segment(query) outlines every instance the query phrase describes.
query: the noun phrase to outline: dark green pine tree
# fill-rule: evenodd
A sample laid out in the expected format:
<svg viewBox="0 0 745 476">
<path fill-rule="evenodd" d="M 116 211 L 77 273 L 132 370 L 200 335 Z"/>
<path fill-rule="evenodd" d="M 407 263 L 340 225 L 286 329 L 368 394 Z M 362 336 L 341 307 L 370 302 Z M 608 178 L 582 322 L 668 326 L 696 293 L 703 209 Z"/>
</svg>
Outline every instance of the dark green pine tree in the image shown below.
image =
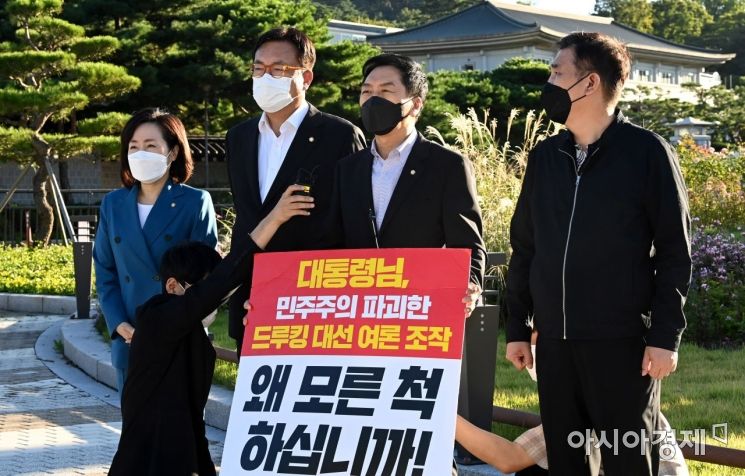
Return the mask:
<svg viewBox="0 0 745 476">
<path fill-rule="evenodd" d="M 116 36 L 123 45 L 114 59 L 143 80 L 141 89 L 124 104 L 112 104 L 110 108 L 132 110 L 149 106 L 163 106 L 178 114 L 187 126 L 191 135 L 204 133 L 206 111 L 210 119 L 210 133 L 222 133 L 235 122 L 260 112 L 251 97 L 252 85 L 249 70 L 254 46 L 260 34 L 271 28 L 279 26 L 293 26 L 302 30 L 312 38 L 318 50 L 314 81 L 308 97 L 316 105 L 334 113 L 354 112 L 353 118 L 357 116 L 356 105 L 363 61 L 379 51 L 366 44 L 325 45 L 329 37 L 326 22 L 309 0 L 290 2 L 282 0 L 191 0 L 186 4 L 181 0 L 156 2 L 171 13 L 166 17 L 162 11 L 156 16 L 145 2 L 135 1 L 128 15 L 119 19 L 118 24 L 104 11 L 95 9 L 98 0 L 76 0 L 76 8 L 89 13 L 87 29 Z"/>
<path fill-rule="evenodd" d="M 35 171 L 33 182 L 35 206 L 40 220 L 34 241 L 41 244 L 49 243 L 55 218 L 47 195 L 48 176 L 45 161 L 52 158 L 62 160 L 83 154 L 90 154 L 103 158 L 115 157 L 118 147 L 117 132 L 125 115 L 110 113 L 80 122 L 77 134 L 49 133 L 49 125 L 69 118 L 72 113 L 97 104 L 105 104 L 137 88 L 140 83 L 139 79 L 128 74 L 125 68 L 101 61 L 119 46 L 116 38 L 105 36 L 87 37 L 83 28 L 57 17 L 62 8 L 63 0 L 9 0 L 5 6 L 5 14 L 16 30 L 14 40 L 0 43 L 0 115 L 3 119 L 0 129 L 0 160 L 34 165 Z"/>
<path fill-rule="evenodd" d="M 679 43 L 685 43 L 701 35 L 705 26 L 712 21 L 712 17 L 707 11 L 701 0 L 657 0 L 652 3 L 654 18 L 654 34 L 671 41 Z"/>
</svg>

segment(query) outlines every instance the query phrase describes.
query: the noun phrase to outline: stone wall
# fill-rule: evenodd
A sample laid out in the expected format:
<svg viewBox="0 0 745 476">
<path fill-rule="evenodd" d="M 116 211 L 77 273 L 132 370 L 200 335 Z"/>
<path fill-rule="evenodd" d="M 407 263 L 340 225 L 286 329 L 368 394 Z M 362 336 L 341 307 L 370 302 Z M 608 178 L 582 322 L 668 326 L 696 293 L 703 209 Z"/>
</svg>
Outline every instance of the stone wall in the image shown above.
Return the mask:
<svg viewBox="0 0 745 476">
<path fill-rule="evenodd" d="M 98 204 L 105 193 L 121 186 L 119 171 L 119 161 L 93 161 L 82 158 L 68 160 L 68 176 L 70 188 L 91 190 L 87 193 L 76 193 L 68 194 L 66 201 L 67 205 L 93 205 Z M 25 206 L 33 205 L 32 188 L 33 171 L 26 174 L 12 200 L 12 205 Z M 229 186 L 225 162 L 210 162 L 209 167 L 209 188 L 224 188 Z M 1 163 L 0 168 L 0 190 L 4 191 L 10 188 L 24 168 L 14 163 Z M 206 164 L 202 162 L 196 162 L 194 174 L 188 184 L 200 188 L 205 188 L 207 184 L 207 177 Z M 59 165 L 54 163 L 53 168 L 59 181 Z"/>
</svg>

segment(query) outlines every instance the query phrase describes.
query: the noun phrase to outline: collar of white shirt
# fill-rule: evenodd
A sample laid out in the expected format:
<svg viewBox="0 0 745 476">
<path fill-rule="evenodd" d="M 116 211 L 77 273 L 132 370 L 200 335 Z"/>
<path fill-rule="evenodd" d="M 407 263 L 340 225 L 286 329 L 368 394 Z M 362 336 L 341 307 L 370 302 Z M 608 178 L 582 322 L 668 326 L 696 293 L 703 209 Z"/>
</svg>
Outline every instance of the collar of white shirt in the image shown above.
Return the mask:
<svg viewBox="0 0 745 476">
<path fill-rule="evenodd" d="M 305 101 L 303 101 L 299 108 L 292 113 L 288 118 L 280 127 L 280 135 L 284 134 L 291 126 L 295 132 L 299 129 L 300 125 L 307 114 L 309 110 L 309 104 Z M 259 132 L 262 134 L 271 134 L 276 137 L 269 123 L 265 111 L 261 116 L 259 122 Z"/>
<path fill-rule="evenodd" d="M 383 163 L 390 161 L 390 163 L 398 162 L 405 163 L 412 150 L 418 136 L 417 130 L 412 131 L 401 144 L 390 152 L 387 159 L 383 159 L 377 150 L 375 139 L 372 143 L 370 150 L 373 156 L 375 162 L 379 161 Z"/>
</svg>

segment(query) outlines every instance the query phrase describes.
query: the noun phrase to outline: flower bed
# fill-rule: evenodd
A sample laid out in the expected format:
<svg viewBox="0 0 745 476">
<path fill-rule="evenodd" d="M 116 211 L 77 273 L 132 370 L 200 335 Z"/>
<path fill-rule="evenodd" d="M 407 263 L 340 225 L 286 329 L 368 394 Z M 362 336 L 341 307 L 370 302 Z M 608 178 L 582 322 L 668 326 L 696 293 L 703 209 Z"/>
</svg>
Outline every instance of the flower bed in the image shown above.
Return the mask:
<svg viewBox="0 0 745 476">
<path fill-rule="evenodd" d="M 687 339 L 707 347 L 730 346 L 737 346 L 745 344 L 745 242 L 741 231 L 729 232 L 713 229 L 694 232 L 692 239 L 692 256 L 693 266 L 692 283 L 685 309 L 688 321 L 688 328 L 685 335 Z"/>
</svg>

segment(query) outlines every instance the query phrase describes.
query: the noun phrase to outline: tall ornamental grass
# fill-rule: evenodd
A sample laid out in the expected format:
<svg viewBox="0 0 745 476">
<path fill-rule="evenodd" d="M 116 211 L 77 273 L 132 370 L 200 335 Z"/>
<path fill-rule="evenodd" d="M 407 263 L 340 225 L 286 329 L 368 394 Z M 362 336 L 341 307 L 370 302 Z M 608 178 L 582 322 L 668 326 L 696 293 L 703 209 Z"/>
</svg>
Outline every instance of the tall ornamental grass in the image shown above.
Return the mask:
<svg viewBox="0 0 745 476">
<path fill-rule="evenodd" d="M 476 178 L 479 203 L 482 212 L 484 241 L 488 250 L 510 253 L 509 235 L 510 223 L 520 191 L 528 155 L 535 145 L 560 129 L 556 123 L 546 123 L 544 113 L 537 114 L 532 110 L 526 113 L 525 128 L 522 144 L 514 145 L 507 140 L 502 140 L 497 134 L 497 120 L 490 117 L 488 109 L 479 116 L 474 109 L 469 109 L 468 114 L 449 115 L 451 128 L 455 131 L 455 144 L 450 147 L 456 150 L 469 160 L 473 166 Z M 513 109 L 508 118 L 505 137 L 509 137 L 513 123 L 520 113 L 517 109 Z M 438 130 L 429 127 L 426 132 L 444 145 L 448 146 Z"/>
</svg>

